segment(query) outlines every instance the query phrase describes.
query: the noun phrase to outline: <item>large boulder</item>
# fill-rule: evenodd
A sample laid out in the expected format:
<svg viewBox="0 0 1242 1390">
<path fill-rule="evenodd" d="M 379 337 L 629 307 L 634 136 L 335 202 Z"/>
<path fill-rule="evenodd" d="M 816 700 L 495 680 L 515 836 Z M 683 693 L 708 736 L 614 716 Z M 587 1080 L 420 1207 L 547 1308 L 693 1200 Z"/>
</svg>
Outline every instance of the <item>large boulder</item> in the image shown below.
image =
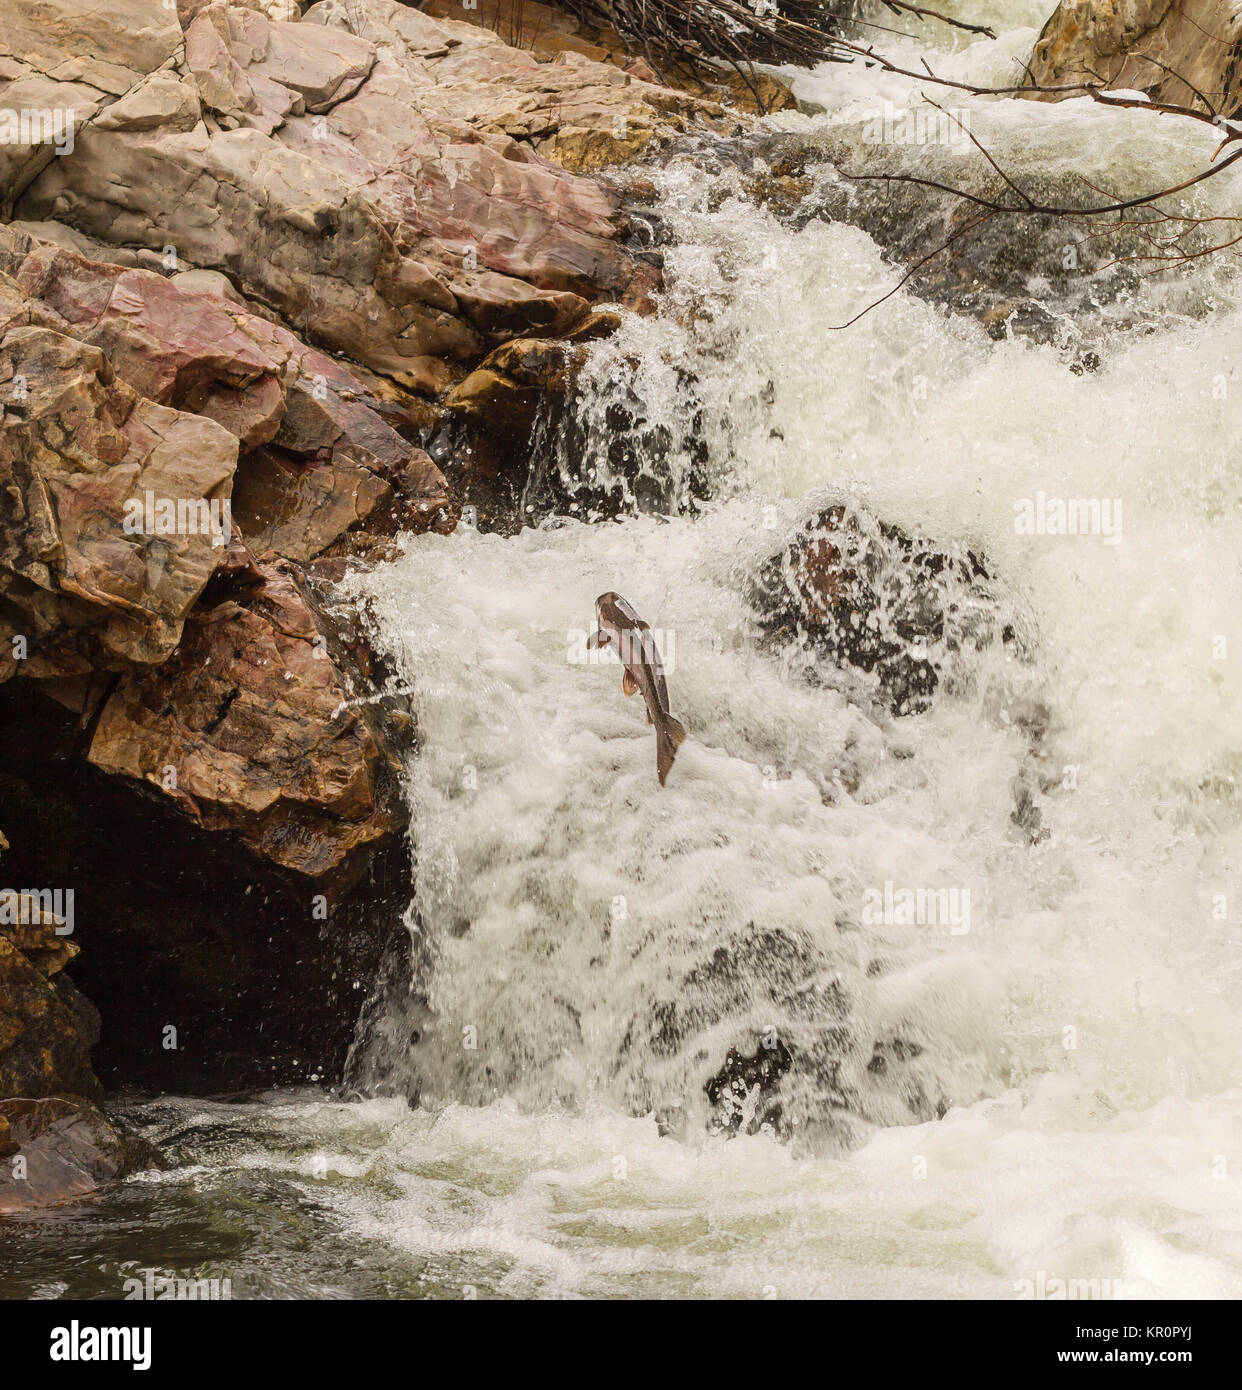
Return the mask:
<svg viewBox="0 0 1242 1390">
<path fill-rule="evenodd" d="M 113 97 L 126 93 L 143 76 L 159 68 L 178 53 L 184 41 L 176 9 L 157 0 L 112 0 L 104 7 L 77 0 L 6 0 L 0 35 L 0 53 L 34 70 L 59 79 L 79 81 Z"/>
<path fill-rule="evenodd" d="M 185 618 L 217 565 L 229 532 L 221 530 L 237 460 L 237 440 L 213 421 L 148 402 L 117 378 L 102 351 L 51 329 L 21 322 L 22 308 L 14 295 L 7 303 L 13 317 L 0 338 L 0 394 L 5 406 L 0 430 L 0 623 L 28 644 L 26 675 L 80 674 L 92 668 L 159 663 L 176 647 Z M 151 497 L 182 511 L 195 524 L 157 533 L 130 509 Z"/>
<path fill-rule="evenodd" d="M 337 359 L 307 347 L 295 335 L 226 295 L 200 271 L 168 280 L 149 271 L 99 263 L 39 239 L 0 226 L 0 267 L 24 298 L 20 316 L 102 349 L 116 374 L 148 400 L 208 417 L 235 435 L 242 454 L 232 508 L 256 554 L 270 549 L 295 560 L 312 558 L 366 524 L 381 531 L 451 526 L 451 506 L 444 478 L 423 450 L 407 441 L 385 418 L 394 413 L 359 375 Z M 325 514 L 312 504 L 335 476 L 358 480 L 353 488 L 373 503 L 358 510 L 335 506 Z M 286 485 L 273 491 L 269 482 L 273 452 L 281 460 Z M 375 501 L 387 503 L 383 517 L 371 515 Z"/>
<path fill-rule="evenodd" d="M 209 830 L 228 830 L 269 861 L 334 887 L 359 871 L 374 842 L 396 834 L 399 798 L 379 748 L 384 733 L 350 708 L 352 655 L 337 653 L 335 627 L 316 609 L 297 563 L 368 547 L 392 532 L 453 524 L 444 479 L 430 459 L 383 418 L 389 407 L 343 364 L 303 345 L 292 333 L 216 293 L 183 288 L 148 271 L 103 264 L 0 227 L 0 378 L 13 401 L 0 432 L 0 468 L 9 484 L 0 496 L 11 522 L 0 545 L 1 679 L 17 674 L 37 680 L 94 726 L 89 762 L 150 789 Z M 127 503 L 153 501 L 202 502 L 217 528 L 154 534 L 128 529 Z M 244 449 L 237 511 L 230 514 L 239 445 Z M 195 606 L 213 574 L 217 581 L 206 603 Z"/>
<path fill-rule="evenodd" d="M 809 516 L 783 548 L 760 567 L 753 597 L 766 641 L 783 649 L 788 659 L 802 658 L 806 678 L 819 683 L 845 673 L 898 716 L 925 710 L 941 683 L 955 681 L 969 665 L 962 656 L 997 642 L 1021 646 L 1013 615 L 1000 603 L 985 561 L 964 546 L 936 543 L 875 518 L 863 508 L 837 503 Z"/>
<path fill-rule="evenodd" d="M 193 612 L 175 656 L 157 670 L 124 675 L 100 713 L 90 746 L 89 762 L 107 773 L 141 782 L 174 800 L 196 822 L 210 829 L 231 831 L 263 858 L 331 887 L 339 883 L 377 841 L 392 835 L 398 824 L 396 776 L 368 719 L 364 692 L 353 690 L 333 658 L 332 631 L 318 616 L 297 567 L 278 563 L 249 570 L 215 602 Z"/>
<path fill-rule="evenodd" d="M 1047 87 L 1080 84 L 1141 91 L 1157 101 L 1203 109 L 1205 97 L 1216 113 L 1232 117 L 1242 99 L 1242 66 L 1237 62 L 1242 41 L 1242 4 L 1237 0 L 1063 0 L 1047 21 L 1031 56 L 1028 69 L 1032 84 Z"/>
<path fill-rule="evenodd" d="M 0 1100 L 0 1215 L 59 1204 L 93 1194 L 99 1187 L 140 1168 L 158 1166 L 157 1154 L 147 1142 L 117 1130 L 97 1106 L 78 1097 L 35 1098 Z"/>
<path fill-rule="evenodd" d="M 592 169 L 633 159 L 652 143 L 695 127 L 710 126 L 730 133 L 739 123 L 718 105 L 661 85 L 647 65 L 627 58 L 618 66 L 616 51 L 574 41 L 561 11 L 554 26 L 543 23 L 546 6 L 523 5 L 514 25 L 506 24 L 501 4 L 489 4 L 471 15 L 437 3 L 416 9 L 394 0 L 371 0 L 360 6 L 345 0 L 321 0 L 305 13 L 304 22 L 341 25 L 389 50 L 424 93 L 420 105 L 429 115 L 467 124 L 475 130 L 523 141 L 545 158 L 573 169 Z M 538 27 L 538 38 L 531 43 L 523 28 L 530 23 Z"/>
</svg>

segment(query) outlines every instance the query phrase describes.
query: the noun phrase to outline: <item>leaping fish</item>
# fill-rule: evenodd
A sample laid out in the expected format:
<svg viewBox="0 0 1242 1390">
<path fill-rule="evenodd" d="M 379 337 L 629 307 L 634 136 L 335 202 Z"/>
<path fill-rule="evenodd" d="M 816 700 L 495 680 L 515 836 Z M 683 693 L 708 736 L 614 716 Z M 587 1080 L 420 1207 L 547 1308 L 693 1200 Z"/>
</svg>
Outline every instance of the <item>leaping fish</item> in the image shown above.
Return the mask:
<svg viewBox="0 0 1242 1390">
<path fill-rule="evenodd" d="M 627 697 L 641 690 L 646 703 L 648 721 L 656 729 L 657 775 L 662 787 L 676 756 L 676 750 L 686 737 L 684 727 L 670 712 L 667 688 L 661 657 L 649 625 L 639 617 L 630 604 L 620 594 L 610 591 L 599 596 L 596 602 L 597 631 L 588 640 L 589 649 L 613 645 L 623 665 L 622 690 Z"/>
</svg>

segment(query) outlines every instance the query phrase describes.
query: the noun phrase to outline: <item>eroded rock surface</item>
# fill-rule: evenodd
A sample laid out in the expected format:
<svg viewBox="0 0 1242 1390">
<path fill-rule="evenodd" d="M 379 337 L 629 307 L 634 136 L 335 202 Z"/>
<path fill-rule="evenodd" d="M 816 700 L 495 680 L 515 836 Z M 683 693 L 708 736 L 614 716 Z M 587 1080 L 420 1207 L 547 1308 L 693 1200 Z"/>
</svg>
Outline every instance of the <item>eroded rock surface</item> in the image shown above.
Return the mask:
<svg viewBox="0 0 1242 1390">
<path fill-rule="evenodd" d="M 118 379 L 102 351 L 49 328 L 21 322 L 22 309 L 10 300 L 9 323 L 0 339 L 0 397 L 5 403 L 0 435 L 0 622 L 6 639 L 21 634 L 29 643 L 27 675 L 73 675 L 126 662 L 157 663 L 173 652 L 185 618 L 219 561 L 221 539 L 208 522 L 230 497 L 237 456 L 236 438 L 212 421 L 154 404 Z M 202 508 L 203 527 L 156 536 L 127 529 L 127 503 L 149 494 Z"/>
<path fill-rule="evenodd" d="M 235 436 L 242 458 L 237 483 L 245 484 L 251 471 L 246 457 L 267 444 L 295 467 L 347 462 L 374 475 L 375 490 L 400 500 L 396 521 L 410 529 L 451 525 L 451 506 L 443 477 L 422 450 L 408 442 L 386 420 L 393 410 L 345 363 L 305 345 L 294 334 L 220 292 L 221 287 L 192 273 L 170 280 L 146 270 L 102 264 L 0 226 L 0 271 L 7 273 L 26 300 L 15 313 L 102 349 L 115 372 L 147 399 L 214 420 Z M 273 514 L 249 512 L 254 526 L 245 528 L 255 550 L 273 549 L 292 558 L 309 559 L 339 539 L 358 517 L 333 530 L 320 526 L 298 540 L 301 552 L 263 544 L 260 534 L 291 500 L 273 498 Z M 286 491 L 292 497 L 299 490 L 293 482 Z"/>
<path fill-rule="evenodd" d="M 315 879 L 332 878 L 356 852 L 396 830 L 396 787 L 383 794 L 380 782 L 394 780 L 358 698 L 331 657 L 327 637 L 295 567 L 277 563 L 256 568 L 253 580 L 233 588 L 214 605 L 199 607 L 191 617 L 175 657 L 153 672 L 124 675 L 102 710 L 90 745 L 89 762 L 106 772 L 144 782 L 175 800 L 189 816 L 209 829 L 231 829 L 264 858 Z"/>
<path fill-rule="evenodd" d="M 1065 0 L 1050 16 L 1035 46 L 1028 69 L 1034 85 L 1051 87 L 1082 83 L 1143 92 L 1161 102 L 1204 110 L 1205 98 L 1217 115 L 1235 116 L 1242 98 L 1242 4 L 1235 0 Z"/>
</svg>

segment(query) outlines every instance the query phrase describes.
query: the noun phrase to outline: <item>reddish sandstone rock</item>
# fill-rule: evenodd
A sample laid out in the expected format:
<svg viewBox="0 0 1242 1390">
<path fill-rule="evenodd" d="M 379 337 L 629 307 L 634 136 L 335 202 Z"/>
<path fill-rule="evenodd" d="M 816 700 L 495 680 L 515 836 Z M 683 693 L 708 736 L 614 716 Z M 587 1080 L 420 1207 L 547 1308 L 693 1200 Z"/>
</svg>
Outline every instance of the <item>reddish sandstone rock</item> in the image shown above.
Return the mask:
<svg viewBox="0 0 1242 1390">
<path fill-rule="evenodd" d="M 100 714 L 88 760 L 104 772 L 145 782 L 177 802 L 188 815 L 208 829 L 234 831 L 256 853 L 313 879 L 345 880 L 367 847 L 394 832 L 398 802 L 386 756 L 368 720 L 366 709 L 329 654 L 330 636 L 311 606 L 304 583 L 291 565 L 259 565 L 259 579 L 194 612 L 176 654 L 157 671 L 125 675 Z"/>
<path fill-rule="evenodd" d="M 434 393 L 452 384 L 454 371 L 514 335 L 561 334 L 584 316 L 589 299 L 625 297 L 636 280 L 645 289 L 645 267 L 621 245 L 628 225 L 615 193 L 549 164 L 531 151 L 565 132 L 634 130 L 641 139 L 699 116 L 699 105 L 590 60 L 545 65 L 471 25 L 442 22 L 386 0 L 363 0 L 343 8 L 328 0 L 297 23 L 270 20 L 255 9 L 216 4 L 198 10 L 187 26 L 184 62 L 134 84 L 77 136 L 74 153 L 44 166 L 20 197 L 22 220 L 65 224 L 85 238 L 224 273 L 242 290 L 318 341 L 416 389 Z"/>
<path fill-rule="evenodd" d="M 74 252 L 0 228 L 0 376 L 15 398 L 0 435 L 0 456 L 13 483 L 0 497 L 15 521 L 0 541 L 0 679 L 18 673 L 49 682 L 49 693 L 90 719 L 107 696 L 89 756 L 107 772 L 147 783 L 209 830 L 233 830 L 258 853 L 311 877 L 343 881 L 399 822 L 377 747 L 384 734 L 356 714 L 336 714 L 348 691 L 297 574 L 256 564 L 255 554 L 301 561 L 368 547 L 397 531 L 452 525 L 454 515 L 443 477 L 424 451 L 409 443 L 383 417 L 397 412 L 340 362 L 305 346 L 290 331 L 215 293 L 185 289 L 148 271 L 95 263 Z M 124 530 L 124 504 L 146 495 L 232 503 L 237 470 L 236 513 L 246 535 L 131 535 Z M 208 606 L 182 625 L 213 573 L 219 576 Z M 126 673 L 110 697 L 100 669 Z M 30 646 L 19 661 L 9 639 L 20 634 Z M 237 466 L 238 443 L 249 449 Z"/>
<path fill-rule="evenodd" d="M 182 534 L 145 534 L 129 530 L 126 504 L 149 495 L 207 509 L 195 514 L 208 517 L 230 498 L 237 441 L 216 423 L 145 401 L 115 376 L 101 351 L 44 327 L 9 327 L 0 340 L 0 397 L 5 407 L 0 429 L 0 595 L 6 620 L 29 639 L 30 674 L 79 674 L 88 667 L 159 662 L 175 648 L 184 619 L 218 563 L 220 538 L 208 529 Z"/>
<path fill-rule="evenodd" d="M 622 246 L 629 224 L 615 193 L 549 162 L 592 168 L 640 153 L 655 139 L 705 123 L 722 126 L 720 109 L 575 51 L 566 34 L 549 63 L 472 23 L 438 18 L 390 0 L 323 0 L 295 22 L 270 16 L 293 11 L 269 4 L 187 4 L 140 24 L 129 0 L 90 46 L 94 12 L 81 0 L 15 0 L 19 8 L 3 30 L 13 56 L 0 60 L 0 82 L 72 82 L 56 103 L 79 111 L 73 148 L 57 159 L 44 146 L 16 147 L 0 171 L 0 196 L 27 225 L 58 227 L 82 249 L 146 269 L 185 268 L 216 272 L 307 335 L 416 390 L 439 393 L 496 345 L 516 336 L 562 335 L 600 298 L 645 302 L 651 269 Z"/>
<path fill-rule="evenodd" d="M 0 227 L 0 266 L 22 297 L 8 300 L 13 322 L 36 321 L 102 349 L 118 375 L 147 399 L 212 418 L 236 437 L 244 456 L 237 472 L 246 532 L 260 550 L 273 549 L 292 558 L 309 559 L 370 519 L 372 507 L 318 514 L 318 524 L 303 537 L 296 534 L 300 486 L 294 481 L 312 467 L 352 477 L 362 469 L 372 478 L 362 491 L 373 501 L 389 497 L 393 505 L 375 522 L 381 532 L 451 525 L 452 512 L 444 478 L 425 453 L 398 434 L 380 412 L 389 410 L 364 381 L 338 360 L 306 347 L 292 333 L 212 290 L 197 290 L 144 270 L 101 264 L 49 243 Z M 290 497 L 271 490 L 266 454 L 251 452 L 271 443 L 289 463 Z M 269 533 L 278 525 L 286 538 L 284 546 Z M 325 530 L 332 515 L 340 520 L 340 530 Z"/>
<path fill-rule="evenodd" d="M 321 463 L 298 460 L 266 448 L 247 457 L 244 479 L 235 497 L 235 515 L 254 551 L 261 555 L 270 552 L 304 563 L 323 553 L 348 532 L 364 532 L 369 541 L 379 532 L 396 530 L 394 490 L 376 474 L 343 456 Z"/>
</svg>

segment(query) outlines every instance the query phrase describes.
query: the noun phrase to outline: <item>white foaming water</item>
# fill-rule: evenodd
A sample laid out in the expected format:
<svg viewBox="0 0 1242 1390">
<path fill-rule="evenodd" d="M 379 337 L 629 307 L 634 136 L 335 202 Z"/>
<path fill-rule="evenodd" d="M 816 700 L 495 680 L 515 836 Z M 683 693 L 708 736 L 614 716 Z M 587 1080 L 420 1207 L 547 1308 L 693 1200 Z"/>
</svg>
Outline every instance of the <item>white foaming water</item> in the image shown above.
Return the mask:
<svg viewBox="0 0 1242 1390">
<path fill-rule="evenodd" d="M 659 175 L 669 291 L 659 320 L 631 320 L 594 354 L 583 412 L 597 463 L 612 384 L 624 378 L 671 438 L 697 410 L 715 498 L 695 516 L 545 524 L 510 538 L 464 532 L 409 540 L 403 558 L 353 581 L 414 699 L 421 745 L 409 771 L 418 888 L 410 919 L 426 1002 L 386 1020 L 386 1065 L 422 1091 L 423 1111 L 390 1103 L 271 1106 L 254 1117 L 259 1150 L 236 1161 L 303 1176 L 279 1143 L 334 1148 L 333 1218 L 355 1236 L 431 1260 L 443 1282 L 517 1295 L 1012 1297 L 1043 1276 L 1092 1280 L 1115 1297 L 1242 1295 L 1242 1036 L 1236 776 L 1242 751 L 1237 358 L 1242 316 L 1220 266 L 1197 272 L 1218 302 L 1179 316 L 1174 292 L 1156 334 L 1105 334 L 1099 370 L 1075 375 L 1057 346 L 988 338 L 979 325 L 901 291 L 845 332 L 833 331 L 900 276 L 861 229 L 818 221 L 792 231 L 683 159 Z M 924 713 L 893 719 L 842 682 L 814 684 L 760 641 L 750 593 L 760 567 L 809 515 L 840 499 L 901 528 L 986 557 L 999 611 L 1027 634 L 1027 659 L 998 644 L 967 656 Z M 1125 192 L 1171 182 L 1210 155 L 1210 133 L 1136 113 L 968 99 L 973 130 L 1015 169 L 1084 168 Z M 670 702 L 690 733 L 663 790 L 640 701 L 621 697 L 618 667 L 574 661 L 597 594 L 614 587 L 675 644 Z M 730 1047 L 754 1053 L 773 1032 L 794 1052 L 781 1100 L 791 1136 L 709 1134 L 704 1089 Z M 909 101 L 902 80 L 833 66 L 799 80 L 826 115 L 773 117 L 772 128 L 845 140 L 879 101 Z M 1038 495 L 1122 501 L 1122 538 L 1019 534 L 1014 508 Z M 969 891 L 968 929 L 872 923 L 863 903 L 886 884 Z M 1005 82 L 1033 39 L 1044 5 L 1024 5 L 999 43 L 956 41 L 935 63 L 944 74 Z M 1034 796 L 1042 837 L 1014 824 L 1018 788 Z M 855 145 L 858 165 L 921 157 Z M 1236 204 L 1239 183 L 1228 174 L 1202 197 Z M 983 20 L 1015 7 L 960 2 L 953 11 Z M 693 463 L 673 451 L 674 483 L 686 485 Z M 1017 714 L 1038 706 L 1042 735 Z"/>
</svg>

